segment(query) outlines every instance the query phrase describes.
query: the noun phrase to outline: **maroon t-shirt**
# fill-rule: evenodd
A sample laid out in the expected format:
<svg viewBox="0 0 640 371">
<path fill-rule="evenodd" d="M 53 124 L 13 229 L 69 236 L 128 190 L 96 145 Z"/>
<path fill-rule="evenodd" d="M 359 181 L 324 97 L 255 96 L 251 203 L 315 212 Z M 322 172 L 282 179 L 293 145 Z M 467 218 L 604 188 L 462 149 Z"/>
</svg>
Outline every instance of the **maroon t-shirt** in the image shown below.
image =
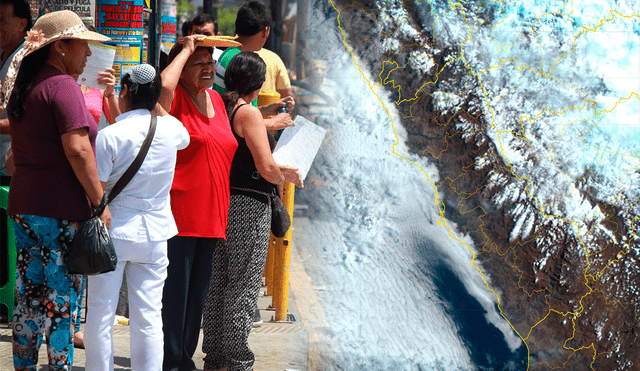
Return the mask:
<svg viewBox="0 0 640 371">
<path fill-rule="evenodd" d="M 50 66 L 45 65 L 34 81 L 34 88 L 29 92 L 24 104 L 25 112 L 19 121 L 9 113 L 12 136 L 12 147 L 16 169 L 10 185 L 8 212 L 12 214 L 36 215 L 71 220 L 85 220 L 91 217 L 91 205 L 64 152 L 61 139 L 62 135 L 74 129 L 87 128 L 95 158 L 95 140 L 98 130 L 98 126 L 88 110 L 78 83 L 71 77 Z"/>
</svg>

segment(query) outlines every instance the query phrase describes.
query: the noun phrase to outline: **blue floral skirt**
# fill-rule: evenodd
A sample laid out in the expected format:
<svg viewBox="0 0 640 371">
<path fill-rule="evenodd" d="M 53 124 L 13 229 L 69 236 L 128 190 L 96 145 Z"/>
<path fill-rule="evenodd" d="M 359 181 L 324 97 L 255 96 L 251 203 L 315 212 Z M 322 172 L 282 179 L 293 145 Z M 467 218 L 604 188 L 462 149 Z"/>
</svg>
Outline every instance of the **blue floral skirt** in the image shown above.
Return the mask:
<svg viewBox="0 0 640 371">
<path fill-rule="evenodd" d="M 12 215 L 17 252 L 15 302 L 13 321 L 13 352 L 14 366 L 16 370 L 35 370 L 38 362 L 38 351 L 44 340 L 47 347 L 49 370 L 70 370 L 73 362 L 73 336 L 76 316 L 78 312 L 78 296 L 81 292 L 82 276 L 67 273 L 66 258 L 67 247 L 81 226 L 79 222 L 29 215 Z"/>
</svg>

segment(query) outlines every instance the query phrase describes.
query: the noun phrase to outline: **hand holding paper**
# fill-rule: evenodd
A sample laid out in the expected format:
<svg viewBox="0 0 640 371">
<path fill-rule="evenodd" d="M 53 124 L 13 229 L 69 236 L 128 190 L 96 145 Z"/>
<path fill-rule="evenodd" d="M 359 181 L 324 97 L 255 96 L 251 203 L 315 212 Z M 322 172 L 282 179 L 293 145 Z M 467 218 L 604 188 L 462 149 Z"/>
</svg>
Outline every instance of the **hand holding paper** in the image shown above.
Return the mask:
<svg viewBox="0 0 640 371">
<path fill-rule="evenodd" d="M 304 180 L 319 149 L 327 130 L 298 115 L 294 121 L 295 126 L 286 128 L 283 132 L 277 144 L 273 154 L 276 163 L 280 165 L 282 170 L 282 165 L 287 165 L 294 169 L 298 169 L 300 180 Z"/>
<path fill-rule="evenodd" d="M 281 171 L 284 177 L 285 181 L 291 183 L 295 184 L 298 188 L 304 188 L 304 184 L 302 179 L 297 168 L 294 168 L 290 166 L 284 165 L 279 165 Z"/>
<path fill-rule="evenodd" d="M 105 92 L 105 96 L 109 97 L 113 95 L 116 82 L 115 71 L 113 68 L 108 68 L 103 72 L 99 72 L 98 84 L 102 85 L 102 86 L 106 87 Z"/>
<path fill-rule="evenodd" d="M 78 78 L 78 82 L 79 84 L 98 88 L 103 90 L 109 87 L 108 85 L 100 84 L 99 79 L 101 78 L 100 73 L 112 68 L 116 51 L 115 47 L 107 45 L 94 43 L 89 43 L 89 47 L 91 51 L 91 55 L 87 59 L 86 65 L 84 71 Z M 115 77 L 115 71 L 113 71 Z"/>
</svg>

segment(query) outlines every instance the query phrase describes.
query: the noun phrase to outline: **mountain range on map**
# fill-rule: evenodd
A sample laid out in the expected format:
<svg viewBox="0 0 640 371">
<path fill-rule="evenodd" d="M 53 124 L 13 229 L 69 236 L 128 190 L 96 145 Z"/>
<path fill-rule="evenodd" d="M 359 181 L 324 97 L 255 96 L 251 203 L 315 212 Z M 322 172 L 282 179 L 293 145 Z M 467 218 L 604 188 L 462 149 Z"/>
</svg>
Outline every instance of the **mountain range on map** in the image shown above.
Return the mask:
<svg viewBox="0 0 640 371">
<path fill-rule="evenodd" d="M 325 59 L 339 95 L 340 111 L 325 123 L 330 151 L 320 151 L 309 178 L 323 180 L 323 187 L 309 186 L 299 194 L 313 211 L 313 234 L 332 238 L 314 243 L 316 258 L 304 263 L 326 308 L 329 325 L 322 369 L 417 370 L 637 370 L 640 366 L 639 257 L 640 119 L 640 11 L 634 1 L 512 1 L 314 1 L 308 36 L 312 38 L 311 58 Z"/>
</svg>

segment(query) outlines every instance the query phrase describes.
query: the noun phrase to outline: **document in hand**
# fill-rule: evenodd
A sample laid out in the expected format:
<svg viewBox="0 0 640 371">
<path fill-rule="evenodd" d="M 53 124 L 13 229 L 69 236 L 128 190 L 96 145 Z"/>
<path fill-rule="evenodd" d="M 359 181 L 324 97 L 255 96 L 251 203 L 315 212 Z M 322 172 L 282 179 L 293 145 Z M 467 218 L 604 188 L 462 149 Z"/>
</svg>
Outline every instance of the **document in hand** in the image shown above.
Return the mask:
<svg viewBox="0 0 640 371">
<path fill-rule="evenodd" d="M 98 78 L 100 78 L 99 72 L 103 72 L 108 68 L 112 68 L 116 51 L 116 47 L 97 43 L 88 43 L 92 54 L 87 59 L 86 65 L 83 72 L 78 79 L 78 84 L 99 88 L 103 90 L 107 87 L 106 86 L 98 84 Z"/>
<path fill-rule="evenodd" d="M 304 180 L 323 141 L 327 130 L 319 126 L 301 116 L 297 116 L 294 122 L 294 127 L 285 128 L 280 137 L 274 150 L 273 155 L 276 163 L 280 165 L 288 165 L 299 169 L 300 176 Z"/>
</svg>

